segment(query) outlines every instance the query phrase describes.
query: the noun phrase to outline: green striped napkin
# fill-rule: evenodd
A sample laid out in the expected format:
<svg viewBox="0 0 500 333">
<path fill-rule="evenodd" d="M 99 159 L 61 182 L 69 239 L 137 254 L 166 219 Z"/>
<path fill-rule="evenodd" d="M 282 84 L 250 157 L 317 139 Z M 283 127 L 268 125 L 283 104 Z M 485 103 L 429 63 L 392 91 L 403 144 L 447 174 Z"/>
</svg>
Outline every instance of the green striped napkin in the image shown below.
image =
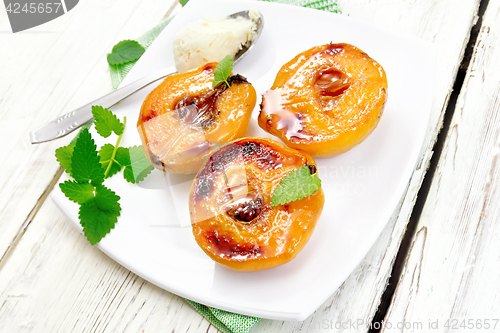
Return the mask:
<svg viewBox="0 0 500 333">
<path fill-rule="evenodd" d="M 251 328 L 261 318 L 247 316 L 210 307 L 185 299 L 188 304 L 189 304 L 202 315 L 214 326 L 221 331 L 225 333 L 247 333 Z M 310 8 L 337 13 L 341 12 L 335 0 L 262 0 L 260 1 L 272 2 L 295 5 Z M 136 62 L 130 62 L 122 65 L 110 65 L 110 72 L 113 89 L 116 89 Z M 171 18 L 163 21 L 135 40 L 147 49 L 164 28 L 167 26 Z"/>
</svg>

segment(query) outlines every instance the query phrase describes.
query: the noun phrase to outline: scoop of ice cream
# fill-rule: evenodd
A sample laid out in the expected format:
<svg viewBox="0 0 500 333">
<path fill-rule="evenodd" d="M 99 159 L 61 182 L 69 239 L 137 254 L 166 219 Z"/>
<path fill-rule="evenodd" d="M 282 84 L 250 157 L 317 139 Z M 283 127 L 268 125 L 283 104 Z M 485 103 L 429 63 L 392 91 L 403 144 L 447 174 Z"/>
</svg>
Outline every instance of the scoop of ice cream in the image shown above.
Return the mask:
<svg viewBox="0 0 500 333">
<path fill-rule="evenodd" d="M 250 10 L 250 20 L 242 17 L 235 18 L 219 17 L 204 18 L 203 20 L 191 24 L 178 31 L 174 39 L 173 49 L 177 70 L 181 73 L 200 66 L 209 62 L 219 62 L 227 55 L 235 56 L 242 47 L 255 40 L 257 27 L 256 22 L 260 16 L 257 10 Z"/>
</svg>

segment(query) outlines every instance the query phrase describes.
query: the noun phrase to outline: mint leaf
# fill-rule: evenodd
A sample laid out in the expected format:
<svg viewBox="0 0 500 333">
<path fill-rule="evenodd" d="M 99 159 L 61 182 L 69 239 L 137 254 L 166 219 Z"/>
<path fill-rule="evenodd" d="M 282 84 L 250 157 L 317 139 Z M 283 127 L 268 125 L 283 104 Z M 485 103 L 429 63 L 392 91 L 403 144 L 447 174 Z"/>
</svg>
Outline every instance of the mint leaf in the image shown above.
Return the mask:
<svg viewBox="0 0 500 333">
<path fill-rule="evenodd" d="M 113 229 L 117 221 L 118 213 L 111 211 L 100 210 L 96 202 L 96 197 L 80 205 L 79 216 L 81 226 L 82 225 L 84 234 L 90 243 L 93 245 L 97 243 L 107 234 Z"/>
<path fill-rule="evenodd" d="M 78 183 L 88 183 L 89 181 L 93 184 L 99 184 L 103 182 L 104 178 L 104 170 L 99 162 L 99 157 L 97 153 L 97 148 L 87 128 L 85 129 L 79 134 L 79 136 L 75 143 L 73 154 L 71 158 L 71 175 Z"/>
<path fill-rule="evenodd" d="M 189 0 L 179 0 L 179 2 L 182 6 L 183 7 L 187 4 Z"/>
<path fill-rule="evenodd" d="M 123 174 L 125 179 L 129 182 L 135 184 L 145 179 L 146 177 L 154 168 L 149 161 L 145 155 L 143 151 L 142 146 L 133 146 L 128 149 L 128 154 L 124 154 L 116 157 L 119 163 L 125 167 Z"/>
<path fill-rule="evenodd" d="M 71 145 L 61 147 L 57 149 L 56 148 L 55 155 L 57 160 L 60 164 L 63 169 L 66 170 L 67 173 L 71 174 L 71 159 L 75 145 L 76 144 L 69 144 Z"/>
<path fill-rule="evenodd" d="M 231 73 L 233 66 L 233 61 L 232 56 L 228 55 L 225 57 L 219 62 L 214 70 L 214 79 L 212 83 L 214 87 L 218 85 L 219 83 L 224 82 L 226 83 L 229 88 L 230 86 L 227 80 Z"/>
<path fill-rule="evenodd" d="M 112 112 L 107 109 L 100 106 L 92 106 L 92 113 L 94 117 L 94 122 L 97 133 L 105 138 L 110 136 L 113 131 L 115 134 L 120 135 L 124 132 L 124 125 Z"/>
<path fill-rule="evenodd" d="M 59 184 L 61 190 L 65 195 L 68 198 L 72 201 L 81 204 L 93 198 L 94 198 L 94 190 L 95 190 L 94 186 L 89 183 L 78 183 L 74 181 L 67 180 L 63 183 Z"/>
<path fill-rule="evenodd" d="M 145 51 L 145 48 L 136 41 L 132 40 L 125 40 L 121 41 L 114 46 L 111 53 L 107 55 L 107 60 L 110 65 L 118 65 L 122 64 L 139 59 Z"/>
<path fill-rule="evenodd" d="M 95 187 L 96 191 L 96 203 L 99 209 L 106 211 L 115 211 L 119 213 L 121 209 L 118 202 L 120 198 L 115 192 L 109 189 L 103 185 L 98 185 Z"/>
<path fill-rule="evenodd" d="M 273 192 L 271 202 L 272 207 L 285 204 L 308 197 L 318 191 L 321 186 L 321 181 L 315 174 L 311 175 L 309 168 L 305 165 L 294 170 L 284 177 Z"/>
<path fill-rule="evenodd" d="M 119 172 L 123 166 L 117 161 L 121 155 L 126 154 L 128 158 L 128 149 L 121 147 L 117 147 L 117 152 L 114 159 L 112 159 L 112 155 L 115 148 L 112 144 L 104 144 L 99 151 L 100 162 L 102 165 L 102 169 L 106 170 L 111 162 L 111 166 L 108 172 L 105 177 L 108 178 Z"/>
<path fill-rule="evenodd" d="M 86 237 L 93 246 L 97 243 L 107 234 L 113 229 L 120 214 L 121 208 L 118 202 L 120 198 L 112 191 L 102 185 L 98 185 L 96 188 L 96 196 L 80 205 L 79 218 Z"/>
<path fill-rule="evenodd" d="M 114 192 L 103 185 L 104 178 L 115 174 L 125 167 L 124 177 L 128 182 L 136 183 L 142 180 L 154 169 L 145 156 L 141 146 L 125 148 L 119 146 L 126 122 L 126 116 L 122 122 L 110 111 L 100 106 L 92 106 L 97 133 L 107 138 L 113 132 L 118 135 L 116 145 L 108 144 L 103 145 L 99 151 L 90 133 L 88 128 L 83 128 L 71 144 L 56 150 L 56 157 L 61 165 L 74 179 L 63 182 L 59 186 L 68 199 L 80 204 L 79 219 L 85 235 L 91 244 L 95 245 L 113 229 L 120 215 L 121 209 L 119 202 L 120 197 Z"/>
</svg>

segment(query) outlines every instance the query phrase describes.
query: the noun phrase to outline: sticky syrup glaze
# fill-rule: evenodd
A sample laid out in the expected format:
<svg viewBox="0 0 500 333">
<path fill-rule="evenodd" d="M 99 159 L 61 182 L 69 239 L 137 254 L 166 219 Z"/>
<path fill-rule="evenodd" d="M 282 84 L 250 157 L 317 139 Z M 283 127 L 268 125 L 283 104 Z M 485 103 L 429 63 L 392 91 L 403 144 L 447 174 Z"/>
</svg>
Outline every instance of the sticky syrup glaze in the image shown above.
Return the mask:
<svg viewBox="0 0 500 333">
<path fill-rule="evenodd" d="M 307 241 L 321 212 L 324 200 L 322 191 L 316 193 L 309 199 L 293 202 L 287 205 L 271 207 L 271 194 L 284 176 L 299 166 L 306 165 L 313 171 L 317 170 L 314 161 L 308 154 L 298 152 L 271 140 L 259 138 L 244 138 L 235 141 L 214 153 L 197 175 L 193 183 L 190 195 L 190 210 L 192 226 L 196 241 L 211 258 L 231 268 L 239 270 L 257 270 L 269 268 L 290 260 L 297 254 Z"/>
<path fill-rule="evenodd" d="M 289 146 L 309 152 L 314 156 L 332 156 L 348 150 L 363 140 L 376 127 L 386 101 L 387 81 L 383 68 L 360 49 L 348 44 L 328 44 L 313 48 L 301 53 L 281 68 L 271 89 L 264 94 L 258 121 L 260 127 L 283 140 Z"/>
<path fill-rule="evenodd" d="M 142 140 L 144 152 L 154 166 L 163 171 L 175 173 L 196 173 L 208 157 L 212 150 L 220 142 L 227 142 L 245 135 L 248 125 L 251 113 L 255 105 L 256 97 L 255 89 L 241 75 L 234 75 L 229 78 L 230 88 L 224 83 L 213 87 L 212 82 L 214 77 L 213 70 L 217 64 L 211 63 L 192 71 L 167 77 L 162 83 L 150 93 L 142 105 L 138 123 L 138 130 Z"/>
</svg>

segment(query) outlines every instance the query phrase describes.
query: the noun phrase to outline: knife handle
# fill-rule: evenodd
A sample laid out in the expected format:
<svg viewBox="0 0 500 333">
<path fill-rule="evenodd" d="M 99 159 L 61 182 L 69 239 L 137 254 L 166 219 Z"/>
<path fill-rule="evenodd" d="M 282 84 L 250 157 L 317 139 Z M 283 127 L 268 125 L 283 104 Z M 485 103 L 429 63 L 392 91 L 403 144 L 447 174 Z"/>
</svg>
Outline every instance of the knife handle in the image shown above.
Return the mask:
<svg viewBox="0 0 500 333">
<path fill-rule="evenodd" d="M 99 105 L 105 108 L 110 108 L 122 100 L 141 89 L 165 77 L 176 73 L 174 68 L 167 68 L 160 71 L 135 81 L 129 84 L 119 88 L 102 97 L 87 104 L 73 111 L 61 116 L 53 121 L 31 132 L 30 135 L 31 143 L 36 144 L 51 141 L 65 136 L 93 119 L 91 107 L 95 105 Z"/>
</svg>

